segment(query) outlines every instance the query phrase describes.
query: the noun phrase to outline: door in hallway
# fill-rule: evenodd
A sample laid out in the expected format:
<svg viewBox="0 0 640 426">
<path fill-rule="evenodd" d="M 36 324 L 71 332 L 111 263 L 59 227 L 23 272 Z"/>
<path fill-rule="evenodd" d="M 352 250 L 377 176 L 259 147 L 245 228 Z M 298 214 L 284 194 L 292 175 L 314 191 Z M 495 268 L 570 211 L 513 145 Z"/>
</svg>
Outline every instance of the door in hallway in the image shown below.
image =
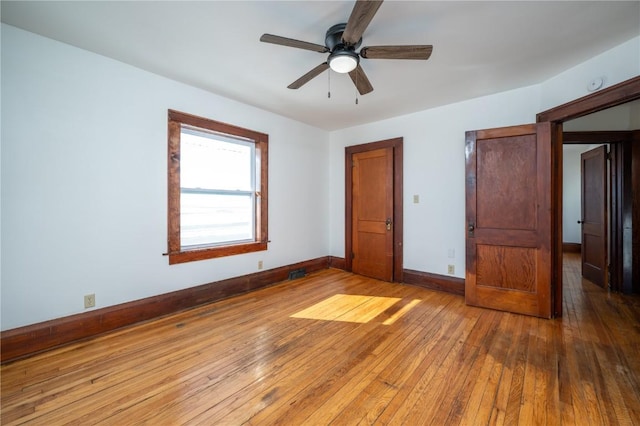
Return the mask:
<svg viewBox="0 0 640 426">
<path fill-rule="evenodd" d="M 605 289 L 608 285 L 607 272 L 607 167 L 606 161 L 607 153 L 607 146 L 603 145 L 581 154 L 581 224 L 582 246 L 582 276 Z"/>
</svg>

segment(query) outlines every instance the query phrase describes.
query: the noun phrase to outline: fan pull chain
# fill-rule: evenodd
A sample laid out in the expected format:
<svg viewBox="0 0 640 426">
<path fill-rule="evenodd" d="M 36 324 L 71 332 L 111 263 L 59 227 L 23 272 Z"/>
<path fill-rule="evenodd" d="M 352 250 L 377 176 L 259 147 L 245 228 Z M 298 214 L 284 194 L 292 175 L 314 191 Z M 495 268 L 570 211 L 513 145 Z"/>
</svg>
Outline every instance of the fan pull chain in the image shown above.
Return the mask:
<svg viewBox="0 0 640 426">
<path fill-rule="evenodd" d="M 328 98 L 332 97 L 331 96 L 330 90 L 330 86 L 331 78 L 330 80 L 331 70 L 329 70 L 328 75 Z"/>
<path fill-rule="evenodd" d="M 358 105 L 358 74 L 359 74 L 356 69 L 356 85 L 355 83 L 356 89 L 356 95 L 355 104 Z"/>
</svg>

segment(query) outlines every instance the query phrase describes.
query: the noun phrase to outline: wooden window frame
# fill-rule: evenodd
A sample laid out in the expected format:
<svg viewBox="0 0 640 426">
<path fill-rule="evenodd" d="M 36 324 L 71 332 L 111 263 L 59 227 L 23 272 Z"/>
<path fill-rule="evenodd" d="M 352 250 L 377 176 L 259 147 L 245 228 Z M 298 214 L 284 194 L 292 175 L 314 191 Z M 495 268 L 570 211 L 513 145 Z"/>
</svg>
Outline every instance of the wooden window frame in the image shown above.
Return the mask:
<svg viewBox="0 0 640 426">
<path fill-rule="evenodd" d="M 168 110 L 168 250 L 169 264 L 175 264 L 267 250 L 268 238 L 268 135 L 255 131 L 197 116 L 173 110 Z M 256 162 L 260 164 L 260 185 L 259 192 L 256 197 L 255 224 L 255 240 L 250 242 L 231 243 L 209 247 L 189 249 L 181 249 L 180 234 L 180 143 L 181 128 L 183 124 L 189 126 L 237 137 L 253 140 L 255 144 Z"/>
</svg>

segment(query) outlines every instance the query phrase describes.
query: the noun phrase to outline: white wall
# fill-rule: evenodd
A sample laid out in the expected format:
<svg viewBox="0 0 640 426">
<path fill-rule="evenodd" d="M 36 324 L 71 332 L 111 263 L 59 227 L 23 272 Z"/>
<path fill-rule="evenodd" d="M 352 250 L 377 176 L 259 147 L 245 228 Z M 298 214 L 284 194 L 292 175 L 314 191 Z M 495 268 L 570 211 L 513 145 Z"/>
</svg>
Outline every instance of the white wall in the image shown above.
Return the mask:
<svg viewBox="0 0 640 426">
<path fill-rule="evenodd" d="M 563 123 L 563 131 L 607 131 L 630 130 L 634 129 L 633 124 L 633 116 L 640 111 L 634 111 L 636 103 L 627 103 L 621 105 L 571 120 Z"/>
<path fill-rule="evenodd" d="M 537 113 L 588 94 L 587 85 L 593 77 L 603 77 L 607 87 L 640 74 L 640 36 L 537 85 L 488 96 L 348 129 L 336 131 L 331 134 L 331 255 L 344 257 L 344 147 L 397 137 L 404 137 L 404 268 L 446 275 L 448 264 L 455 264 L 455 276 L 464 277 L 465 220 L 464 189 L 464 131 L 536 122 Z M 420 204 L 412 204 L 413 193 L 420 196 Z M 449 249 L 454 249 L 455 259 L 448 258 Z"/>
<path fill-rule="evenodd" d="M 591 59 L 559 74 L 541 83 L 541 97 L 540 112 L 573 100 L 590 94 L 588 87 L 589 83 L 595 78 L 602 78 L 604 82 L 602 89 L 640 75 L 640 37 L 636 37 Z"/>
<path fill-rule="evenodd" d="M 603 88 L 613 85 L 630 78 L 640 75 L 640 38 L 635 38 L 623 44 L 567 71 L 542 84 L 543 92 L 542 102 L 546 109 L 588 94 L 587 83 L 597 77 L 603 77 L 605 84 Z M 576 221 L 581 218 L 580 154 L 598 146 L 598 144 L 585 145 L 564 145 L 563 150 L 563 242 L 581 243 L 581 227 Z M 572 120 L 564 123 L 563 130 L 568 131 L 629 130 L 638 128 L 640 121 L 638 102 L 622 105 Z"/>
<path fill-rule="evenodd" d="M 630 108 L 630 129 L 635 130 L 639 130 L 640 128 L 640 101 L 633 102 Z"/>
<path fill-rule="evenodd" d="M 605 76 L 607 86 L 640 74 L 639 37 L 540 84 L 330 133 L 181 84 L 112 60 L 2 24 L 2 139 L 1 292 L 2 330 L 81 312 L 84 294 L 95 293 L 98 308 L 257 271 L 258 259 L 271 268 L 325 255 L 344 256 L 344 147 L 400 136 L 404 138 L 405 268 L 446 275 L 446 264 L 455 264 L 456 276 L 464 277 L 464 132 L 469 130 L 534 122 L 537 112 L 587 94 L 585 85 L 592 76 Z M 166 117 L 168 107 L 268 133 L 270 137 L 269 251 L 171 266 L 161 254 L 166 248 Z M 420 204 L 412 204 L 413 194 L 420 195 Z M 447 257 L 450 249 L 454 250 L 455 258 Z"/>
<path fill-rule="evenodd" d="M 131 66 L 2 24 L 2 147 L 1 168 L 2 202 L 1 248 L 2 330 L 83 312 L 83 294 L 96 293 L 97 308 L 108 306 L 257 271 L 257 260 L 263 260 L 265 270 L 329 254 L 329 218 L 319 206 L 328 206 L 328 136 L 327 132 L 136 69 Z M 165 253 L 167 229 L 167 112 L 170 108 L 269 133 L 269 251 L 169 266 Z"/>
<path fill-rule="evenodd" d="M 535 86 L 471 100 L 375 123 L 333 132 L 331 136 L 331 227 L 332 231 L 331 254 L 344 258 L 344 150 L 346 146 L 361 144 L 396 137 L 404 137 L 404 268 L 446 275 L 448 264 L 455 264 L 455 276 L 464 277 L 465 255 L 465 131 L 534 122 L 539 102 L 539 89 Z M 413 204 L 413 194 L 419 195 L 420 204 Z M 449 249 L 454 249 L 454 258 L 449 258 Z"/>
</svg>

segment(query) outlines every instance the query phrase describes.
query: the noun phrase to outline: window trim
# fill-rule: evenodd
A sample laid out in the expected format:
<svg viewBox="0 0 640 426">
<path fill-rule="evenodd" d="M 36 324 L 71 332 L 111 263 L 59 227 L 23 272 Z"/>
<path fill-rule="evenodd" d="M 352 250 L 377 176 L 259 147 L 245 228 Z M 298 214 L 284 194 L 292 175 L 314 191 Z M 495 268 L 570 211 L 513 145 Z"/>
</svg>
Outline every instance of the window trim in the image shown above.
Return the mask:
<svg viewBox="0 0 640 426">
<path fill-rule="evenodd" d="M 268 135 L 263 133 L 189 114 L 173 110 L 168 110 L 168 247 L 169 265 L 174 264 L 267 250 L 268 238 Z M 257 191 L 255 199 L 257 204 L 255 218 L 255 241 L 227 244 L 204 248 L 188 249 L 181 248 L 180 233 L 180 143 L 181 125 L 185 125 L 224 134 L 253 140 L 255 144 L 256 165 L 260 164 L 260 187 Z"/>
</svg>

